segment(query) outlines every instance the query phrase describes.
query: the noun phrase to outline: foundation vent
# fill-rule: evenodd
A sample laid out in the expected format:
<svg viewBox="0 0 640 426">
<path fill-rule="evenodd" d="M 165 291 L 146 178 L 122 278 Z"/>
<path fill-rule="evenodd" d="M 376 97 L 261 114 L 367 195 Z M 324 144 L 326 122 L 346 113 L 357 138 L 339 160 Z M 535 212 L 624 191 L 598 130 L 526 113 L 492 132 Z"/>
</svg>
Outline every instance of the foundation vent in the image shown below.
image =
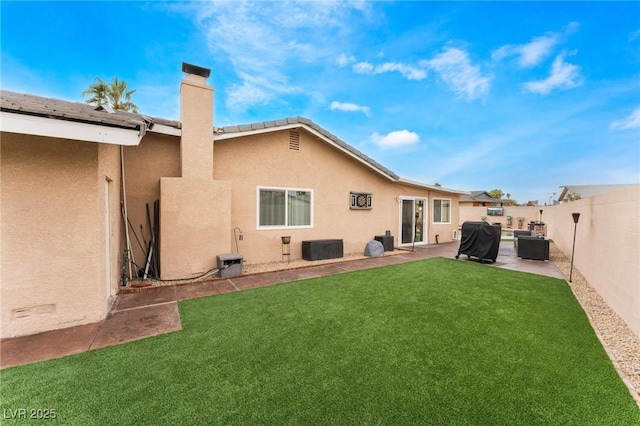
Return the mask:
<svg viewBox="0 0 640 426">
<path fill-rule="evenodd" d="M 289 148 L 290 150 L 299 151 L 300 149 L 300 138 L 299 131 L 295 130 L 291 130 L 289 136 Z"/>
<path fill-rule="evenodd" d="M 44 304 L 46 305 L 41 305 L 29 307 L 18 308 L 11 311 L 11 321 L 22 320 L 30 320 L 44 317 L 48 317 L 56 313 L 56 304 Z"/>
</svg>

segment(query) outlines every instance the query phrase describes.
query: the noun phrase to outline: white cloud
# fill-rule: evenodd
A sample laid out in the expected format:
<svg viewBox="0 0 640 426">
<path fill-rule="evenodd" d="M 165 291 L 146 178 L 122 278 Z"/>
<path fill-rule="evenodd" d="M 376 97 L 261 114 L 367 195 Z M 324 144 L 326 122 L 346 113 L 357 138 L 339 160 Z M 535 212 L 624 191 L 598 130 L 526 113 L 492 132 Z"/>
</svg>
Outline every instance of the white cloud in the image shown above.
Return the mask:
<svg viewBox="0 0 640 426">
<path fill-rule="evenodd" d="M 420 139 L 419 135 L 417 133 L 409 131 L 405 129 L 398 131 L 393 131 L 385 135 L 381 135 L 376 132 L 372 134 L 371 138 L 376 144 L 382 148 L 391 148 L 403 146 L 412 145 L 418 143 Z"/>
<path fill-rule="evenodd" d="M 550 54 L 553 48 L 558 42 L 558 35 L 548 35 L 546 36 L 536 37 L 526 44 L 520 45 L 505 45 L 492 52 L 492 59 L 496 60 L 500 60 L 510 56 L 518 56 L 518 62 L 521 67 L 529 67 L 536 66 Z"/>
<path fill-rule="evenodd" d="M 623 130 L 640 128 L 640 107 L 634 110 L 630 115 L 623 119 L 612 122 L 609 128 L 610 131 Z"/>
<path fill-rule="evenodd" d="M 380 74 L 390 72 L 398 72 L 409 80 L 421 81 L 427 78 L 429 69 L 438 73 L 440 77 L 457 95 L 472 99 L 476 99 L 488 93 L 492 78 L 481 75 L 480 67 L 472 64 L 466 51 L 456 48 L 449 48 L 437 55 L 433 59 L 420 61 L 416 67 L 397 62 L 387 62 L 377 65 L 367 62 L 359 62 L 353 65 L 353 71 L 360 74 Z"/>
<path fill-rule="evenodd" d="M 518 64 L 522 67 L 531 67 L 539 65 L 542 61 L 550 55 L 555 47 L 561 42 L 564 37 L 577 31 L 580 25 L 578 22 L 570 22 L 565 29 L 563 33 L 548 33 L 545 35 L 532 38 L 530 42 L 518 45 L 505 45 L 492 52 L 492 59 L 498 61 L 510 56 L 518 56 Z"/>
<path fill-rule="evenodd" d="M 423 69 L 396 62 L 387 62 L 377 66 L 367 62 L 360 62 L 353 65 L 354 72 L 362 74 L 380 74 L 390 72 L 398 72 L 403 76 L 409 80 L 421 81 L 427 77 L 427 72 Z"/>
<path fill-rule="evenodd" d="M 556 89 L 568 89 L 582 85 L 582 78 L 580 74 L 580 70 L 578 66 L 565 62 L 565 52 L 556 57 L 552 65 L 551 72 L 549 76 L 545 79 L 537 81 L 531 81 L 524 84 L 525 90 L 531 92 L 545 95 Z"/>
<path fill-rule="evenodd" d="M 538 65 L 548 56 L 559 41 L 559 36 L 554 34 L 543 36 L 535 37 L 528 43 L 520 45 L 506 45 L 499 48 L 492 52 L 492 59 L 498 61 L 510 56 L 518 56 L 518 64 L 522 67 L 530 67 Z"/>
<path fill-rule="evenodd" d="M 427 61 L 422 61 L 429 67 L 437 72 L 441 78 L 457 95 L 465 97 L 470 100 L 478 98 L 488 93 L 490 88 L 491 78 L 481 75 L 480 67 L 472 64 L 466 51 L 456 48 L 449 48 L 432 59 Z"/>
<path fill-rule="evenodd" d="M 357 2 L 289 2 L 285 5 L 268 2 L 224 2 L 197 2 L 188 7 L 197 8 L 199 22 L 206 34 L 209 48 L 213 55 L 226 57 L 242 82 L 229 88 L 228 106 L 238 110 L 269 101 L 282 95 L 302 92 L 302 88 L 291 81 L 291 70 L 297 63 L 325 61 L 330 57 L 336 57 L 333 46 L 325 42 L 327 31 L 340 32 L 344 30 L 348 35 L 351 13 L 365 14 L 369 7 L 367 3 Z M 352 60 L 345 55 L 344 60 Z"/>
<path fill-rule="evenodd" d="M 330 106 L 330 110 L 335 110 L 351 112 L 362 112 L 368 116 L 370 112 L 370 108 L 365 106 L 361 106 L 353 103 L 344 103 L 336 101 L 333 101 Z"/>
<path fill-rule="evenodd" d="M 351 63 L 355 62 L 355 57 L 351 55 L 347 55 L 343 53 L 336 58 L 336 64 L 341 67 L 345 67 Z"/>
<path fill-rule="evenodd" d="M 353 71 L 357 73 L 364 74 L 373 74 L 375 69 L 374 65 L 370 63 L 366 62 L 360 62 L 353 65 Z"/>
<path fill-rule="evenodd" d="M 529 43 L 521 46 L 519 64 L 524 67 L 534 66 L 540 63 L 544 58 L 548 56 L 552 49 L 557 43 L 557 36 L 544 36 L 542 37 L 538 37 L 534 39 Z"/>
<path fill-rule="evenodd" d="M 242 84 L 238 84 L 230 86 L 229 94 L 227 100 L 227 105 L 232 109 L 242 109 L 247 105 L 257 105 L 266 104 L 272 96 L 259 86 L 245 80 Z"/>
</svg>

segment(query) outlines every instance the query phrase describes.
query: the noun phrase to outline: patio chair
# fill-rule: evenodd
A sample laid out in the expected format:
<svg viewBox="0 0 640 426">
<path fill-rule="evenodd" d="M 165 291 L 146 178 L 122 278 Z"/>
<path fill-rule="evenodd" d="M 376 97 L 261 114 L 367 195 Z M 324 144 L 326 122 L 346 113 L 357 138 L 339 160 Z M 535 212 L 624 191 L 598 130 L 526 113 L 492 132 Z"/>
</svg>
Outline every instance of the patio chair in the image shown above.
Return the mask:
<svg viewBox="0 0 640 426">
<path fill-rule="evenodd" d="M 549 239 L 538 236 L 518 236 L 517 252 L 517 256 L 524 259 L 541 260 L 549 260 Z"/>
</svg>

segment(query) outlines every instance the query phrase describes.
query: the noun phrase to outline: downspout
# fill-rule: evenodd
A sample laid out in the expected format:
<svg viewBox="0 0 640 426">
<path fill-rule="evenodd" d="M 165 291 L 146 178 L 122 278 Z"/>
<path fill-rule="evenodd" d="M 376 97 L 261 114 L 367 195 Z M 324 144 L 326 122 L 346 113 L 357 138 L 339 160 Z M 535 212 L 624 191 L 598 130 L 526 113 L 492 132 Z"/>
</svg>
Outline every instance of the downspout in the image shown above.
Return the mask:
<svg viewBox="0 0 640 426">
<path fill-rule="evenodd" d="M 123 262 L 125 258 L 127 262 L 128 274 L 128 279 L 131 280 L 132 278 L 132 271 L 131 262 L 136 263 L 135 262 L 131 248 L 131 242 L 129 233 L 128 220 L 126 197 L 125 169 L 124 162 L 124 152 L 122 144 L 120 147 L 121 173 L 121 195 L 122 197 L 121 202 L 121 206 L 125 230 L 126 247 L 126 251 L 125 256 Z M 121 285 L 125 286 L 127 282 L 122 282 Z"/>
<path fill-rule="evenodd" d="M 132 264 L 136 265 L 131 245 L 131 241 L 129 231 L 129 222 L 127 208 L 126 186 L 124 154 L 124 146 L 120 145 L 121 177 L 121 183 L 122 193 L 121 206 L 125 230 L 126 248 L 126 252 L 124 257 L 127 261 L 128 278 L 130 281 L 133 277 L 132 270 Z M 150 130 L 154 125 L 153 121 L 149 118 L 141 115 L 142 120 L 138 121 L 133 121 L 139 125 L 138 146 L 146 134 L 147 130 Z M 126 282 L 122 282 L 121 285 L 126 285 Z"/>
</svg>

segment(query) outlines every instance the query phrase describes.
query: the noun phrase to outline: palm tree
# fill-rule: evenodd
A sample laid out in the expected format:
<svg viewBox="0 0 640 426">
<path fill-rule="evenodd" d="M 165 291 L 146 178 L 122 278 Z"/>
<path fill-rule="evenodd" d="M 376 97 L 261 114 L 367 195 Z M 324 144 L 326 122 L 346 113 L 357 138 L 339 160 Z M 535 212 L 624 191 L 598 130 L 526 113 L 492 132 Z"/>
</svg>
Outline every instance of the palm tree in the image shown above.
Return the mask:
<svg viewBox="0 0 640 426">
<path fill-rule="evenodd" d="M 131 95 L 137 90 L 127 90 L 127 85 L 126 81 L 120 81 L 115 77 L 109 86 L 106 82 L 96 76 L 96 82 L 90 85 L 88 90 L 82 92 L 83 96 L 89 95 L 92 97 L 84 102 L 95 105 L 108 105 L 117 110 L 128 111 L 136 113 L 138 112 L 137 106 L 131 101 Z"/>
</svg>

